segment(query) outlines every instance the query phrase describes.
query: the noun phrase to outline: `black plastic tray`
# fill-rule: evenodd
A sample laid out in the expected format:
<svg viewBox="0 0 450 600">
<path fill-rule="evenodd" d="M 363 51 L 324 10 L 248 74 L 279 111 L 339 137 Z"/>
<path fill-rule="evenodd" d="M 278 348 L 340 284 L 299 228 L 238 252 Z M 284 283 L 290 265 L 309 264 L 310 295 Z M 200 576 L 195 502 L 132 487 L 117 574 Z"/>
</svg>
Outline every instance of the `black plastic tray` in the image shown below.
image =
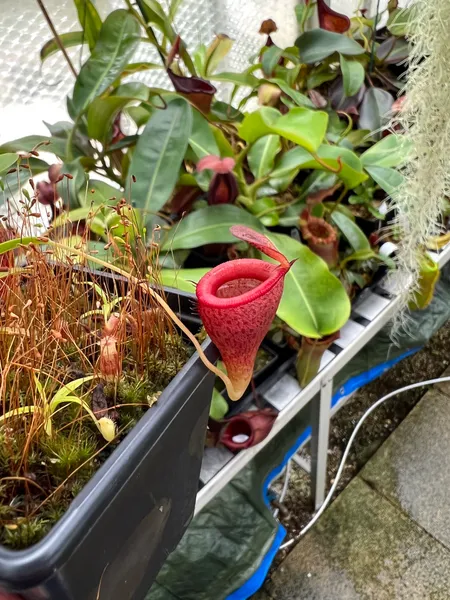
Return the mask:
<svg viewBox="0 0 450 600">
<path fill-rule="evenodd" d="M 16 592 L 25 600 L 143 600 L 169 553 L 177 546 L 193 515 L 214 378 L 195 354 L 164 391 L 156 405 L 150 409 L 116 449 L 75 499 L 65 514 L 44 539 L 27 550 L 15 551 L 0 547 L 0 591 Z M 193 296 L 171 290 L 168 294 L 168 300 L 174 310 L 189 309 Z M 215 361 L 219 353 L 208 339 L 203 347 L 210 360 Z"/>
</svg>

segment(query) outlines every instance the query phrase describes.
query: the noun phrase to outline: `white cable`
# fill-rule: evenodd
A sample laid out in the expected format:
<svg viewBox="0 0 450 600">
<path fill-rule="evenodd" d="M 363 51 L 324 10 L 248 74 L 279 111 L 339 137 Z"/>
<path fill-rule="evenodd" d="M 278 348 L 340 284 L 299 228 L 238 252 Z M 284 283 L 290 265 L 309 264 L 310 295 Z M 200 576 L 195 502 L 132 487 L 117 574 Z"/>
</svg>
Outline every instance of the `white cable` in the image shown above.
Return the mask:
<svg viewBox="0 0 450 600">
<path fill-rule="evenodd" d="M 336 489 L 345 466 L 346 461 L 352 445 L 359 430 L 366 419 L 373 411 L 385 401 L 396 395 L 416 388 L 434 384 L 439 382 L 450 381 L 450 376 L 448 376 L 415 383 L 398 389 L 386 395 L 373 404 L 363 415 L 357 424 L 348 442 L 343 455 L 333 484 L 321 507 L 308 524 L 302 529 L 298 535 L 280 546 L 280 550 L 287 548 L 293 544 L 313 526 L 323 513 L 329 504 Z"/>
<path fill-rule="evenodd" d="M 285 498 L 289 484 L 290 475 L 291 469 L 291 460 L 290 458 L 287 462 L 285 470 L 285 476 L 283 486 L 278 500 L 279 504 L 282 504 Z M 276 508 L 273 514 L 275 518 L 278 516 L 279 512 L 279 508 Z"/>
</svg>

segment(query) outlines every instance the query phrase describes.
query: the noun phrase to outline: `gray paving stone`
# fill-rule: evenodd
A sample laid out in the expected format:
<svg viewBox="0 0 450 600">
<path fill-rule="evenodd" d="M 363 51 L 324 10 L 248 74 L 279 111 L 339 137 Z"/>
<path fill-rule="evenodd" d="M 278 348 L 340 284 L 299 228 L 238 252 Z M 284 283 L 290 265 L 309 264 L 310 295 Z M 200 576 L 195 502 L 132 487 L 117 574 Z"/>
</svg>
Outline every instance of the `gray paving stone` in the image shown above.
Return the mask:
<svg viewBox="0 0 450 600">
<path fill-rule="evenodd" d="M 450 600 L 450 552 L 419 528 L 402 512 L 357 477 L 338 498 L 315 526 L 296 547 L 278 569 L 265 589 L 274 600 Z"/>
<path fill-rule="evenodd" d="M 431 389 L 386 442 L 362 471 L 361 477 L 387 498 L 396 504 L 424 529 L 443 544 L 450 549 L 450 398 L 435 389 Z"/>
<path fill-rule="evenodd" d="M 450 381 L 448 382 L 444 382 L 437 384 L 436 385 L 436 386 L 439 390 L 445 394 L 450 397 Z M 442 377 L 449 377 L 450 375 L 450 368 L 449 366 L 441 376 Z"/>
</svg>

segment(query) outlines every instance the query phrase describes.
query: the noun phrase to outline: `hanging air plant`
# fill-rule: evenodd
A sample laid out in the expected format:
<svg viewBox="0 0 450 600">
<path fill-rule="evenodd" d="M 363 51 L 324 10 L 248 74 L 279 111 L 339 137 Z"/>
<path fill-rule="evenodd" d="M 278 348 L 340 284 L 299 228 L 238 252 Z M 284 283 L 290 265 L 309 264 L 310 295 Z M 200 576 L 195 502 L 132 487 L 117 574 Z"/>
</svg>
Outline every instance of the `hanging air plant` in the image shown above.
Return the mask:
<svg viewBox="0 0 450 600">
<path fill-rule="evenodd" d="M 403 183 L 392 192 L 393 206 L 397 211 L 394 226 L 403 231 L 397 255 L 398 268 L 395 276 L 399 278 L 402 298 L 396 319 L 401 323 L 406 308 L 420 291 L 422 264 L 420 249 L 432 237 L 440 233 L 440 221 L 450 189 L 450 129 L 444 125 L 448 122 L 449 107 L 448 82 L 450 78 L 450 49 L 448 45 L 448 24 L 450 20 L 450 1 L 417 0 L 410 12 L 407 27 L 410 45 L 409 71 L 407 83 L 404 90 L 405 98 L 402 102 L 401 111 L 397 111 L 391 124 L 392 129 L 401 129 L 412 148 L 408 162 L 403 171 Z"/>
</svg>

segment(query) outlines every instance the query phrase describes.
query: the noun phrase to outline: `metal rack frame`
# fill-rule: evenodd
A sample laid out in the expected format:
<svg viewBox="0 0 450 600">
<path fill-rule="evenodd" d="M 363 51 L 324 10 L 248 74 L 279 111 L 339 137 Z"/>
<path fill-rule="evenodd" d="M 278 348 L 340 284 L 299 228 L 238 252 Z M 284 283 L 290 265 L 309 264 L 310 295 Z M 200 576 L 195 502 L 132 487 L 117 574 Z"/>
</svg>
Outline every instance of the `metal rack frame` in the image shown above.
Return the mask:
<svg viewBox="0 0 450 600">
<path fill-rule="evenodd" d="M 310 402 L 319 394 L 318 400 L 312 406 L 311 425 L 312 429 L 311 442 L 311 487 L 316 509 L 321 506 L 325 497 L 329 432 L 331 416 L 345 404 L 345 399 L 340 400 L 338 407 L 332 408 L 333 379 L 341 370 L 391 319 L 401 299 L 395 295 L 372 321 L 365 327 L 363 332 L 354 339 L 328 364 L 323 368 L 310 384 L 296 394 L 291 400 L 280 412 L 269 435 L 259 444 L 243 451 L 236 455 L 207 482 L 197 495 L 195 513 L 200 512 L 266 445 Z M 450 243 L 438 254 L 430 253 L 441 269 L 450 259 Z"/>
</svg>

